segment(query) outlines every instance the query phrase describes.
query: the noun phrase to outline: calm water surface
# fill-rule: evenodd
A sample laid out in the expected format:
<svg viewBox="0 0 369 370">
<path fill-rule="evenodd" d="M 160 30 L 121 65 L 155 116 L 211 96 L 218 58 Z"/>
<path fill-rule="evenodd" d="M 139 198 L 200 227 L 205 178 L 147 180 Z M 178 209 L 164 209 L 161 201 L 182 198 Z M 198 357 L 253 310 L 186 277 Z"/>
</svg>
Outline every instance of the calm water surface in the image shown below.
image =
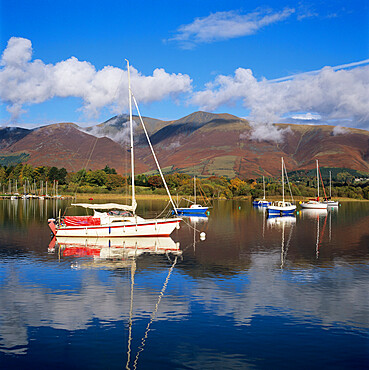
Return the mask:
<svg viewBox="0 0 369 370">
<path fill-rule="evenodd" d="M 264 211 L 253 208 L 249 202 L 220 201 L 215 203 L 208 218 L 185 219 L 170 238 L 117 240 L 51 240 L 46 221 L 68 206 L 68 201 L 0 200 L 0 368 L 5 369 L 63 369 L 67 368 L 90 369 L 185 369 L 304 368 L 369 368 L 369 203 L 349 202 L 325 213 L 299 212 L 295 218 L 267 219 Z M 157 215 L 165 204 L 161 202 L 148 201 L 139 203 L 138 213 L 146 218 Z M 200 242 L 199 231 L 206 233 L 206 240 Z"/>
</svg>

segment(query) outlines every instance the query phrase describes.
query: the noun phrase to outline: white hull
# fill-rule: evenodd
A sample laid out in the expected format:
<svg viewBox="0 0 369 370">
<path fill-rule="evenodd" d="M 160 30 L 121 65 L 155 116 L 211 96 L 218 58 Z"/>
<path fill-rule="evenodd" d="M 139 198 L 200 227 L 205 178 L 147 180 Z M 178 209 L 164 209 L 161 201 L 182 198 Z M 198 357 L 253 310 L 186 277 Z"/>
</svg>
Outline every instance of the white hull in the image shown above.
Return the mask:
<svg viewBox="0 0 369 370">
<path fill-rule="evenodd" d="M 271 214 L 292 214 L 296 209 L 296 205 L 284 206 L 277 206 L 271 205 L 267 207 L 268 212 Z"/>
<path fill-rule="evenodd" d="M 110 224 L 85 226 L 63 226 L 56 228 L 54 234 L 58 237 L 94 237 L 96 238 L 127 237 L 169 236 L 175 228 L 179 228 L 180 218 L 174 218 L 172 219 L 162 219 L 158 220 L 152 219 L 144 220 L 140 220 L 136 223 L 132 222 L 115 222 Z M 52 225 L 49 226 L 53 230 Z"/>
<path fill-rule="evenodd" d="M 308 201 L 310 202 L 302 203 L 300 205 L 302 209 L 327 209 L 327 204 L 325 203 L 314 201 Z"/>
</svg>

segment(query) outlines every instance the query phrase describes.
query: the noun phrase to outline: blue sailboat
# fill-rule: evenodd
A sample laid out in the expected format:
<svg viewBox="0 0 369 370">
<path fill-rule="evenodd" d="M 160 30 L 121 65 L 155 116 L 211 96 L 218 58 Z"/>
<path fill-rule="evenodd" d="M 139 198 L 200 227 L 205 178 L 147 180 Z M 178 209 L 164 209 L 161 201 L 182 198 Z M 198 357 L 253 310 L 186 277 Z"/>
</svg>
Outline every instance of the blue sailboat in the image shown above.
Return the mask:
<svg viewBox="0 0 369 370">
<path fill-rule="evenodd" d="M 188 202 L 194 203 L 187 207 L 177 208 L 177 211 L 178 215 L 186 216 L 193 215 L 204 215 L 207 211 L 209 207 L 205 206 L 201 206 L 201 205 L 196 203 L 196 177 L 194 177 L 194 202 L 190 201 Z"/>
<path fill-rule="evenodd" d="M 266 200 L 265 195 L 265 186 L 264 175 L 263 177 L 263 185 L 264 195 L 262 199 L 255 199 L 253 202 L 253 206 L 260 207 L 266 207 L 272 203 L 270 201 Z"/>
</svg>

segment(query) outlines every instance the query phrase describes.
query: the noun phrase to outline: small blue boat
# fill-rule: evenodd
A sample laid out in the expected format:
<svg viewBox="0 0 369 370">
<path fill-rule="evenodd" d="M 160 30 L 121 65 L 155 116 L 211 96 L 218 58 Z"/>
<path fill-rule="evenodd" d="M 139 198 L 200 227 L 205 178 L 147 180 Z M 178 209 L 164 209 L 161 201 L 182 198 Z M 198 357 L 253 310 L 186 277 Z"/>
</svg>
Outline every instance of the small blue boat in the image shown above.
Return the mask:
<svg viewBox="0 0 369 370">
<path fill-rule="evenodd" d="M 253 202 L 253 206 L 262 207 L 266 207 L 272 203 L 264 199 L 255 199 Z"/>
<path fill-rule="evenodd" d="M 263 187 L 264 195 L 262 199 L 255 199 L 253 202 L 253 206 L 260 207 L 266 207 L 272 203 L 268 201 L 265 198 L 265 186 L 264 175 L 263 177 Z"/>
<path fill-rule="evenodd" d="M 177 211 L 178 215 L 203 215 L 207 213 L 208 207 L 205 207 L 197 204 L 193 204 L 189 207 L 179 208 L 177 208 Z"/>
<path fill-rule="evenodd" d="M 195 215 L 205 215 L 209 207 L 196 204 L 196 177 L 194 177 L 194 202 L 188 207 L 184 207 L 176 208 L 176 213 L 175 210 L 172 210 L 172 214 L 178 213 L 176 214 L 186 216 Z M 188 200 L 187 201 L 192 203 L 192 201 Z"/>
</svg>

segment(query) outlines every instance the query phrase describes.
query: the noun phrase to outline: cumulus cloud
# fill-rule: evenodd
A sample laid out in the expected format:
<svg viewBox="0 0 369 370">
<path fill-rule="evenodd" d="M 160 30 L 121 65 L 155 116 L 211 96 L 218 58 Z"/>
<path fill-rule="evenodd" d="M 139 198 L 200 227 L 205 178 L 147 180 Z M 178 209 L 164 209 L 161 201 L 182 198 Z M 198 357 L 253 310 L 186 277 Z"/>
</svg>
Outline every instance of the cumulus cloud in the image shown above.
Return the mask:
<svg viewBox="0 0 369 370">
<path fill-rule="evenodd" d="M 11 37 L 0 61 L 0 100 L 7 105 L 8 110 L 14 119 L 23 112 L 22 108 L 26 105 L 40 103 L 55 97 L 78 97 L 82 99 L 84 113 L 95 115 L 104 107 L 108 107 L 115 113 L 120 113 L 128 107 L 127 78 L 127 70 L 109 66 L 97 71 L 91 63 L 84 61 L 79 61 L 75 56 L 55 64 L 46 64 L 40 60 L 32 60 L 32 45 L 30 40 L 23 38 Z M 185 74 L 170 74 L 160 68 L 154 70 L 152 76 L 144 76 L 131 65 L 130 69 L 132 89 L 140 102 L 150 102 L 159 101 L 169 96 L 191 91 L 191 78 Z"/>
<path fill-rule="evenodd" d="M 250 35 L 255 33 L 260 29 L 271 24 L 285 19 L 295 12 L 295 9 L 286 8 L 279 12 L 273 12 L 269 10 L 260 10 L 247 14 L 240 14 L 236 11 L 220 12 L 213 13 L 206 17 L 201 18 L 197 18 L 190 24 L 180 26 L 175 36 L 169 40 L 179 42 L 184 48 L 190 48 L 197 44 L 204 43 L 209 43 L 221 40 L 225 40 Z"/>
<path fill-rule="evenodd" d="M 254 130 L 258 126 L 278 122 L 283 116 L 292 115 L 296 112 L 310 112 L 312 118 L 320 116 L 324 120 L 351 120 L 353 126 L 369 128 L 369 66 L 359 66 L 355 68 L 337 70 L 331 67 L 325 67 L 314 74 L 306 74 L 296 75 L 286 80 L 279 81 L 257 80 L 250 69 L 238 68 L 233 76 L 218 75 L 213 82 L 207 84 L 205 89 L 194 94 L 192 102 L 203 109 L 214 110 L 222 105 L 231 104 L 242 101 L 244 106 L 251 111 L 249 118 L 255 122 Z"/>
</svg>

